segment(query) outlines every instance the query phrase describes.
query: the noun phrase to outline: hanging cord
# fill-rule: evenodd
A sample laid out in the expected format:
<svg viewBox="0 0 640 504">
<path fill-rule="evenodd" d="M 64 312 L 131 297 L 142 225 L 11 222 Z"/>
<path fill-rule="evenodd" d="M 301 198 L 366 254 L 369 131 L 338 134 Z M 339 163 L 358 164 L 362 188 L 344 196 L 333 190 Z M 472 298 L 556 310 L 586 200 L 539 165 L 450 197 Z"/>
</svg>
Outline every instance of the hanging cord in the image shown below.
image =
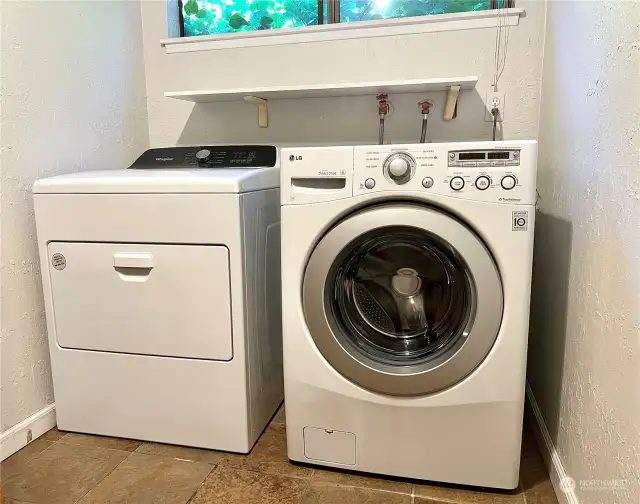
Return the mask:
<svg viewBox="0 0 640 504">
<path fill-rule="evenodd" d="M 491 109 L 491 113 L 493 116 L 493 136 L 492 134 L 493 141 L 496 141 L 496 135 L 497 125 L 499 114 L 499 109 L 495 107 Z"/>
<path fill-rule="evenodd" d="M 388 100 L 388 95 L 384 94 L 379 94 L 376 98 L 378 102 L 378 113 L 380 118 L 379 123 L 379 144 L 383 146 L 384 140 L 384 124 L 386 116 L 389 114 L 390 108 L 390 103 Z"/>
<path fill-rule="evenodd" d="M 498 92 L 498 83 L 506 65 L 507 51 L 509 39 L 510 29 L 509 21 L 508 21 L 506 9 L 510 7 L 510 3 L 505 0 L 497 1 L 498 25 L 496 35 L 494 53 L 494 65 L 495 63 L 493 86 L 494 92 Z"/>
<path fill-rule="evenodd" d="M 428 126 L 428 119 L 430 114 L 430 110 L 434 105 L 431 100 L 424 100 L 418 103 L 422 116 L 422 123 L 420 139 L 420 143 L 426 143 L 426 138 Z"/>
</svg>

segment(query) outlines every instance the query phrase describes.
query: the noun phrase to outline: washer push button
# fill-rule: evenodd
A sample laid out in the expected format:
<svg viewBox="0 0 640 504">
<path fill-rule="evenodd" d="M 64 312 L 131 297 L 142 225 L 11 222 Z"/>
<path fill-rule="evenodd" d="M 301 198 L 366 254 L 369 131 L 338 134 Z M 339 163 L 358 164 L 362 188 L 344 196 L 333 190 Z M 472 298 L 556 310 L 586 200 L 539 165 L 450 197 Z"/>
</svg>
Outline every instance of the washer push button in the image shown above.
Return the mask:
<svg viewBox="0 0 640 504">
<path fill-rule="evenodd" d="M 515 177 L 512 175 L 505 175 L 501 180 L 501 184 L 502 188 L 506 190 L 510 190 L 514 188 L 515 187 L 517 182 L 516 181 Z"/>
<path fill-rule="evenodd" d="M 489 177 L 482 175 L 478 177 L 477 177 L 475 181 L 475 187 L 479 190 L 483 191 L 487 189 L 490 185 L 490 181 Z"/>
</svg>

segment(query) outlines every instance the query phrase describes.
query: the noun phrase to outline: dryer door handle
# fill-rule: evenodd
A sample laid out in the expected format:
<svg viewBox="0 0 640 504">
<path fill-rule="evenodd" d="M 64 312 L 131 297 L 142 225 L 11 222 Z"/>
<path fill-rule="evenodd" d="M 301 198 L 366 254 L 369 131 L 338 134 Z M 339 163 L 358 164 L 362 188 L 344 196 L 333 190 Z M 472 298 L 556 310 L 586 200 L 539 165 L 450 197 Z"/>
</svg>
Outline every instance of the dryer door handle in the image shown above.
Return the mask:
<svg viewBox="0 0 640 504">
<path fill-rule="evenodd" d="M 123 252 L 113 254 L 113 264 L 114 268 L 125 268 L 148 269 L 152 269 L 154 266 L 154 259 L 152 254 L 148 253 L 127 253 Z"/>
</svg>

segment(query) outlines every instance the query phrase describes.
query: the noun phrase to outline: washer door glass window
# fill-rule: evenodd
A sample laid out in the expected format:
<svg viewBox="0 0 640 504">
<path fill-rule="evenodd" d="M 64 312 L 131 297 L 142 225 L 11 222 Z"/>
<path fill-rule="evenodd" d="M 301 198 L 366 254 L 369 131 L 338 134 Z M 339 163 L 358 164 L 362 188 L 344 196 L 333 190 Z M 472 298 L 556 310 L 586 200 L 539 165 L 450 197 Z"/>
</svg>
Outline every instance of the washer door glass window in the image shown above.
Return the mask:
<svg viewBox="0 0 640 504">
<path fill-rule="evenodd" d="M 328 363 L 349 380 L 373 391 L 396 395 L 421 395 L 444 389 L 467 377 L 486 357 L 497 337 L 502 317 L 503 301 L 500 277 L 489 251 L 474 233 L 453 217 L 427 207 L 409 204 L 387 204 L 363 210 L 343 220 L 323 236 L 311 255 L 306 269 L 303 288 L 303 301 L 305 316 L 311 336 Z"/>
<path fill-rule="evenodd" d="M 391 365 L 408 365 L 426 362 L 445 352 L 464 334 L 473 312 L 474 286 L 465 263 L 448 244 L 424 231 L 403 227 L 389 227 L 375 230 L 353 241 L 344 259 L 333 269 L 327 283 L 328 304 L 331 308 L 330 314 L 344 343 L 353 345 L 372 360 Z"/>
</svg>

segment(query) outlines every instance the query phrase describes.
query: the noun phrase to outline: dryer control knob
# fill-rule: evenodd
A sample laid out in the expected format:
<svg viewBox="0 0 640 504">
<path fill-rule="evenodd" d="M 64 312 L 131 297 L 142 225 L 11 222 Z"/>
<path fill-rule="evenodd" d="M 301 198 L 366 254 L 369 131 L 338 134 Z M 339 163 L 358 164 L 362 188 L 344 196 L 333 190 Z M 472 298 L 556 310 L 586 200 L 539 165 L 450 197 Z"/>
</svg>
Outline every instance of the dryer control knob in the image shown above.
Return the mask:
<svg viewBox="0 0 640 504">
<path fill-rule="evenodd" d="M 204 163 L 210 160 L 211 152 L 207 149 L 202 149 L 197 152 L 196 152 L 195 156 L 198 162 L 200 163 Z"/>
<path fill-rule="evenodd" d="M 391 180 L 399 184 L 403 184 L 409 181 L 415 169 L 415 159 L 407 153 L 402 152 L 398 153 L 395 153 L 388 156 L 384 163 L 384 169 Z"/>
</svg>

